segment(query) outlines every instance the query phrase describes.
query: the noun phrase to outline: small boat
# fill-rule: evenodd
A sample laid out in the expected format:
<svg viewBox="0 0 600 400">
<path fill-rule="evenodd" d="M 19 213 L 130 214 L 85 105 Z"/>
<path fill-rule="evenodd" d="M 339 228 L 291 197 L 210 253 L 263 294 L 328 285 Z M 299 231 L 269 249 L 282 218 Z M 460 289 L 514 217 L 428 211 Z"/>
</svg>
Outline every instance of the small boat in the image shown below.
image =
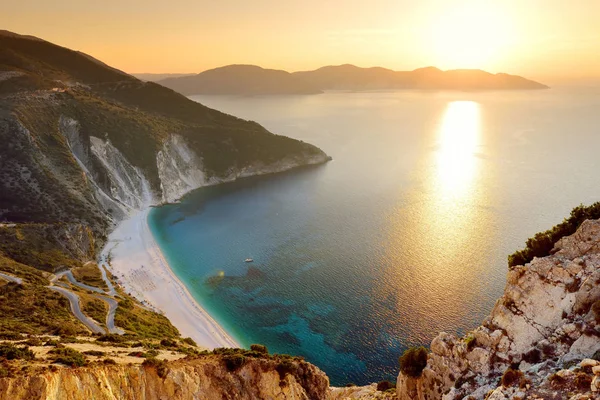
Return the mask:
<svg viewBox="0 0 600 400">
<path fill-rule="evenodd" d="M 248 258 L 244 260 L 246 261 L 244 262 L 249 263 L 255 261 L 251 258 Z"/>
</svg>

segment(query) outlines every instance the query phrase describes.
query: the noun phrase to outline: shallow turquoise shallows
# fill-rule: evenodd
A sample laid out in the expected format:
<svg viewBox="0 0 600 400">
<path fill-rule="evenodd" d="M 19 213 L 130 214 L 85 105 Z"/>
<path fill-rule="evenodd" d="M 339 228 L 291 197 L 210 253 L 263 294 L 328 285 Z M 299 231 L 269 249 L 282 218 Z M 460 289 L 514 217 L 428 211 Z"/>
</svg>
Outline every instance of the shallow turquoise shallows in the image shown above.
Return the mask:
<svg viewBox="0 0 600 400">
<path fill-rule="evenodd" d="M 530 92 L 460 93 L 403 92 L 399 93 L 330 93 L 312 96 L 252 97 L 193 97 L 204 104 L 242 118 L 256 120 L 270 131 L 315 143 L 335 159 L 327 164 L 282 174 L 251 178 L 191 192 L 181 203 L 154 209 L 149 217 L 151 229 L 175 272 L 212 316 L 244 346 L 262 342 L 272 352 L 302 355 L 328 373 L 334 385 L 396 379 L 399 356 L 408 345 L 427 345 L 440 330 L 463 334 L 483 321 L 504 289 L 508 254 L 523 246 L 526 238 L 561 221 L 574 206 L 600 200 L 600 93 L 556 89 Z"/>
</svg>

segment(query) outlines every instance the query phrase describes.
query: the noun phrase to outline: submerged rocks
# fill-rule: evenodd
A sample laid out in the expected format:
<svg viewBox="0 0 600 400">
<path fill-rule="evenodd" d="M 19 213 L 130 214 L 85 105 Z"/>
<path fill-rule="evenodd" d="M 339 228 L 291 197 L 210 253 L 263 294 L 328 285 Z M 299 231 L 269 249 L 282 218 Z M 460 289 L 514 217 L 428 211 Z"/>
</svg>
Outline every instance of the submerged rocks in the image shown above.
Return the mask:
<svg viewBox="0 0 600 400">
<path fill-rule="evenodd" d="M 523 399 L 533 395 L 542 398 L 569 398 L 566 393 L 575 393 L 584 397 L 600 390 L 600 363 L 590 358 L 600 350 L 600 314 L 600 288 L 600 220 L 589 220 L 584 222 L 575 234 L 563 238 L 556 244 L 552 255 L 536 259 L 524 266 L 515 266 L 509 271 L 504 295 L 499 299 L 490 315 L 482 325 L 462 339 L 446 333 L 440 333 L 432 342 L 427 366 L 419 378 L 408 377 L 401 373 L 398 377 L 398 399 L 446 399 Z M 518 368 L 524 375 L 516 387 L 503 386 L 503 376 L 510 368 Z"/>
</svg>

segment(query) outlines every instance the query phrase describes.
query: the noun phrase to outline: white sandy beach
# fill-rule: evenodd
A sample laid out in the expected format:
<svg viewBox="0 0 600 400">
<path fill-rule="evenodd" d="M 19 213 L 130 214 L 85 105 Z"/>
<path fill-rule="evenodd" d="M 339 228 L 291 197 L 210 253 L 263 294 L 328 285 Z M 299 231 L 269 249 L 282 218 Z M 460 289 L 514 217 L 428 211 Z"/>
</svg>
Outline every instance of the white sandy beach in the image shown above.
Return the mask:
<svg viewBox="0 0 600 400">
<path fill-rule="evenodd" d="M 118 280 L 123 289 L 144 304 L 161 312 L 178 328 L 183 337 L 191 337 L 200 346 L 211 349 L 218 347 L 240 347 L 194 299 L 183 284 L 173 273 L 154 239 L 147 222 L 149 208 L 137 213 L 126 220 L 122 221 L 110 235 L 101 257 L 102 262 Z M 109 253 L 111 265 L 107 265 L 105 261 Z"/>
</svg>

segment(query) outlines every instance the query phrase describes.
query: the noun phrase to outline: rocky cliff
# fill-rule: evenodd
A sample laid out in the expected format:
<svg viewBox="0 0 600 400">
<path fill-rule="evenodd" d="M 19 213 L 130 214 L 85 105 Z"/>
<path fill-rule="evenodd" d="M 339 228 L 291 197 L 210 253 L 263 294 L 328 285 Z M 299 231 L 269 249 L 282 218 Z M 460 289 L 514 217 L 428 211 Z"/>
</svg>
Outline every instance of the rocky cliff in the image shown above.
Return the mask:
<svg viewBox="0 0 600 400">
<path fill-rule="evenodd" d="M 275 361 L 262 359 L 253 359 L 234 372 L 229 371 L 221 358 L 197 358 L 176 361 L 160 366 L 136 365 L 98 365 L 76 369 L 60 368 L 31 376 L 23 376 L 0 379 L 0 399 L 15 400 L 35 399 L 52 400 L 167 400 L 280 399 L 299 400 L 326 399 L 329 382 L 325 374 L 310 364 L 296 361 L 291 363 L 293 371 L 288 373 L 282 370 Z"/>
<path fill-rule="evenodd" d="M 575 399 L 598 398 L 600 367 L 597 368 L 600 346 L 600 220 L 586 220 L 574 234 L 563 238 L 556 243 L 550 256 L 535 259 L 530 263 L 510 269 L 504 294 L 497 302 L 492 312 L 482 325 L 462 338 L 442 332 L 432 341 L 426 367 L 417 378 L 401 373 L 398 377 L 397 391 L 399 400 L 468 399 Z"/>
<path fill-rule="evenodd" d="M 252 175 L 277 172 L 304 165 L 323 163 L 328 160 L 326 154 L 312 145 L 271 133 L 255 122 L 243 120 L 208 108 L 157 84 L 141 81 L 85 55 L 35 38 L 0 31 L 0 141 L 4 144 L 0 150 L 0 221 L 57 223 L 66 222 L 86 225 L 98 236 L 97 245 L 102 245 L 104 236 L 114 223 L 133 212 L 157 203 L 174 201 L 192 189 Z"/>
</svg>

